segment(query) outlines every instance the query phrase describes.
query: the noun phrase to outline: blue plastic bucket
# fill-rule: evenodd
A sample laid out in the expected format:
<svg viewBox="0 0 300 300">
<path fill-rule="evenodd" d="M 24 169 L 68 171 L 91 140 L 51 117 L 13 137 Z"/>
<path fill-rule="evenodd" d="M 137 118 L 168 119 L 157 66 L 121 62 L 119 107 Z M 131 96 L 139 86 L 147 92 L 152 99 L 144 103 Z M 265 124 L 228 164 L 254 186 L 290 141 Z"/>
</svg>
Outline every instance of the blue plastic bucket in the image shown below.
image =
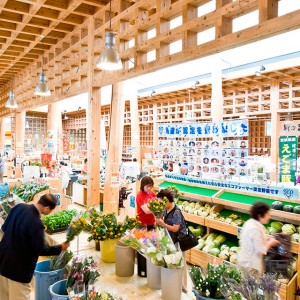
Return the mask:
<svg viewBox="0 0 300 300">
<path fill-rule="evenodd" d="M 49 287 L 49 290 L 52 297 L 52 300 L 68 300 L 70 299 L 68 295 L 64 295 L 65 293 L 66 286 L 67 280 L 65 279 L 66 280 L 62 280 L 55 283 Z"/>
<path fill-rule="evenodd" d="M 51 300 L 52 298 L 49 291 L 49 286 L 53 285 L 54 283 L 63 279 L 64 269 L 65 268 L 49 272 L 50 260 L 47 260 L 37 263 L 34 273 L 35 298 L 35 300 Z"/>
</svg>

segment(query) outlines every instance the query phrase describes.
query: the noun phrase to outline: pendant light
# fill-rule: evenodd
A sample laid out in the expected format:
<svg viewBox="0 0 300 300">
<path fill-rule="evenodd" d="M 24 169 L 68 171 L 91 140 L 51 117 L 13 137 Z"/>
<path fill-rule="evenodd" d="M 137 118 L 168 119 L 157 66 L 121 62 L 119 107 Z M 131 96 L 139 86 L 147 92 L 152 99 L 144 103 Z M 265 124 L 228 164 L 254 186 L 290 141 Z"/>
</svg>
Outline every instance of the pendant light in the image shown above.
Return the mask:
<svg viewBox="0 0 300 300">
<path fill-rule="evenodd" d="M 98 69 L 99 68 L 103 70 L 110 70 L 108 71 L 118 70 L 122 69 L 122 62 L 120 57 L 116 49 L 115 44 L 115 35 L 112 31 L 111 26 L 111 15 L 112 11 L 111 4 L 111 0 L 110 2 L 110 25 L 109 32 L 105 32 L 105 48 L 100 55 L 96 65 Z"/>
<path fill-rule="evenodd" d="M 46 73 L 44 72 L 43 65 L 43 58 L 44 52 L 43 41 L 42 43 L 42 63 L 41 68 L 42 66 L 42 71 L 40 75 L 39 76 L 39 82 L 37 86 L 36 87 L 35 92 L 34 94 L 38 96 L 50 96 L 51 94 L 51 92 L 49 88 L 46 83 Z M 42 38 L 43 40 L 43 35 Z"/>
<path fill-rule="evenodd" d="M 13 91 L 13 74 L 12 72 L 11 85 L 11 90 L 8 95 L 9 98 L 8 99 L 6 103 L 5 102 L 5 107 L 8 108 L 17 108 L 18 106 L 18 105 L 15 99 L 15 93 Z"/>
</svg>

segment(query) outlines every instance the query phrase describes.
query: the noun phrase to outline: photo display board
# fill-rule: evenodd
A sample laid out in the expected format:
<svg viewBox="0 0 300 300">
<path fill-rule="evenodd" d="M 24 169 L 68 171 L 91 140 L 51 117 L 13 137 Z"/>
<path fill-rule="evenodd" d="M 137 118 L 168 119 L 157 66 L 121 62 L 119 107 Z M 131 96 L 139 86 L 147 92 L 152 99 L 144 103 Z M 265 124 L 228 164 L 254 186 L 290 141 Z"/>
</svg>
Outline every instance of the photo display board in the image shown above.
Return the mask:
<svg viewBox="0 0 300 300">
<path fill-rule="evenodd" d="M 200 176 L 205 173 L 207 176 L 218 177 L 222 175 L 239 176 L 245 176 L 250 174 L 250 169 L 248 165 L 248 120 L 236 120 L 213 123 L 160 124 L 158 127 L 158 159 L 162 168 L 169 171 L 174 171 L 170 165 L 174 164 L 179 165 L 179 173 L 182 175 L 194 174 L 196 176 Z"/>
</svg>

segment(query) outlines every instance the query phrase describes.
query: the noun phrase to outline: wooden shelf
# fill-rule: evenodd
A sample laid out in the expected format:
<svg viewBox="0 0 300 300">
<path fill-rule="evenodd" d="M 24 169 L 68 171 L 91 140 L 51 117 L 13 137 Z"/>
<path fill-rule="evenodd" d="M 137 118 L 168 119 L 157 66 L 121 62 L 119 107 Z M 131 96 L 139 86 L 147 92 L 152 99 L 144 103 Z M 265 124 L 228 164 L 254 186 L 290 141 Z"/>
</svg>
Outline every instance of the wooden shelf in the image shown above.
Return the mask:
<svg viewBox="0 0 300 300">
<path fill-rule="evenodd" d="M 200 216 L 195 215 L 184 212 L 182 212 L 183 215 L 186 221 L 187 221 L 201 225 L 205 225 L 205 218 Z"/>
</svg>

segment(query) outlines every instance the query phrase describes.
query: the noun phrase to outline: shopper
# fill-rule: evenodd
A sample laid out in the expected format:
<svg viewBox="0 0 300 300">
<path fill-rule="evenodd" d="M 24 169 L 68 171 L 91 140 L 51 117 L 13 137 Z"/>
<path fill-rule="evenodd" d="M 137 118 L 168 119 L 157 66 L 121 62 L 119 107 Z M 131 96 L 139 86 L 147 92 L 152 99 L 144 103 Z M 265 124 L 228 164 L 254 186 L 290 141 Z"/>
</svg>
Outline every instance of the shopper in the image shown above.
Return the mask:
<svg viewBox="0 0 300 300">
<path fill-rule="evenodd" d="M 63 161 L 61 161 L 60 164 L 60 177 L 62 181 L 62 188 L 64 192 L 64 194 L 66 194 L 66 190 L 69 184 L 70 178 L 71 173 L 72 175 L 72 170 L 66 165 L 68 164 Z"/>
<path fill-rule="evenodd" d="M 2 155 L 0 155 L 0 183 L 3 183 L 4 167 L 4 158 L 3 160 Z"/>
<path fill-rule="evenodd" d="M 162 199 L 165 197 L 167 198 L 166 207 L 163 215 L 163 219 L 156 219 L 156 224 L 163 227 L 167 229 L 175 245 L 178 241 L 178 237 L 183 237 L 187 235 L 187 230 L 184 217 L 181 212 L 179 207 L 174 203 L 174 192 L 169 189 L 161 189 L 157 195 L 157 197 Z M 187 267 L 185 253 L 183 250 L 184 266 L 183 270 L 182 287 L 182 291 L 187 294 Z"/>
<path fill-rule="evenodd" d="M 83 166 L 81 170 L 81 174 L 86 175 L 88 172 L 88 164 L 87 166 L 88 159 L 86 158 L 85 157 Z"/>
<path fill-rule="evenodd" d="M 240 266 L 245 268 L 251 272 L 259 275 L 263 273 L 264 269 L 263 262 L 263 258 L 271 248 L 276 246 L 280 243 L 273 238 L 268 238 L 266 234 L 266 230 L 264 226 L 266 224 L 270 221 L 270 207 L 266 204 L 262 202 L 257 202 L 252 206 L 251 211 L 251 218 L 243 226 L 240 237 L 240 249 L 238 258 L 238 262 Z"/>
<path fill-rule="evenodd" d="M 45 194 L 40 199 L 37 204 L 30 205 L 26 204 L 18 204 L 12 209 L 2 227 L 4 234 L 0 244 L 0 300 L 29 300 L 31 290 L 30 285 L 38 257 L 43 256 L 59 255 L 61 251 L 65 251 L 69 247 L 69 243 L 64 243 L 60 245 L 50 247 L 45 245 L 43 224 L 41 220 L 41 215 L 47 215 L 51 213 L 56 206 L 56 198 L 51 194 Z"/>
<path fill-rule="evenodd" d="M 155 218 L 153 214 L 148 208 L 148 204 L 150 200 L 156 197 L 155 193 L 152 190 L 152 189 L 154 185 L 153 179 L 149 176 L 144 176 L 141 180 L 140 190 L 137 195 L 136 198 L 137 209 L 138 221 L 140 221 L 142 226 L 147 228 L 149 230 L 153 229 L 155 224 Z"/>
</svg>

